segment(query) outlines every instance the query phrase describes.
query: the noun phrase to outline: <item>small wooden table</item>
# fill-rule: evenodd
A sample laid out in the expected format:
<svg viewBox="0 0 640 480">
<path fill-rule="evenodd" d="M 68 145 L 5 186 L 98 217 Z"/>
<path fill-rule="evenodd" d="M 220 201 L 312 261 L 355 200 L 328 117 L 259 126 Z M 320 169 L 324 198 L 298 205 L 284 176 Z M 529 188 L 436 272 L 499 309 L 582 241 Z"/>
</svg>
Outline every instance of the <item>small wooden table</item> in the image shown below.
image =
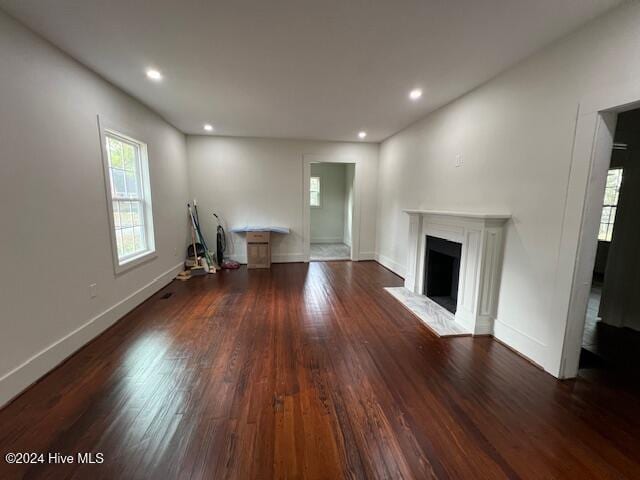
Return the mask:
<svg viewBox="0 0 640 480">
<path fill-rule="evenodd" d="M 270 243 L 271 237 L 271 233 L 289 234 L 291 229 L 284 227 L 271 227 L 249 226 L 245 226 L 231 229 L 232 233 L 246 233 L 247 261 L 247 267 L 251 269 L 258 268 L 270 268 L 271 262 L 271 248 Z"/>
</svg>

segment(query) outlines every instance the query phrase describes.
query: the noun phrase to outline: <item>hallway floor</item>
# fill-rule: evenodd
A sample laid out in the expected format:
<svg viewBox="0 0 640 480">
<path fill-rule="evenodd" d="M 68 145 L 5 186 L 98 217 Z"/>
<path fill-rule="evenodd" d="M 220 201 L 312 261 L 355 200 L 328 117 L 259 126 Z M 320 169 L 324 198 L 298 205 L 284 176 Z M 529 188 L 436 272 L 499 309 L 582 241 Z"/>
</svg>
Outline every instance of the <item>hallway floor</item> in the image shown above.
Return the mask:
<svg viewBox="0 0 640 480">
<path fill-rule="evenodd" d="M 310 247 L 310 261 L 317 261 L 340 260 L 349 260 L 351 257 L 351 251 L 350 247 L 343 243 L 311 243 Z"/>
<path fill-rule="evenodd" d="M 621 374 L 632 375 L 640 378 L 640 332 L 629 328 L 612 326 L 602 321 L 598 315 L 602 291 L 601 285 L 594 285 L 591 290 L 585 322 L 582 347 L 581 368 L 599 368 L 607 370 L 618 370 Z"/>
</svg>

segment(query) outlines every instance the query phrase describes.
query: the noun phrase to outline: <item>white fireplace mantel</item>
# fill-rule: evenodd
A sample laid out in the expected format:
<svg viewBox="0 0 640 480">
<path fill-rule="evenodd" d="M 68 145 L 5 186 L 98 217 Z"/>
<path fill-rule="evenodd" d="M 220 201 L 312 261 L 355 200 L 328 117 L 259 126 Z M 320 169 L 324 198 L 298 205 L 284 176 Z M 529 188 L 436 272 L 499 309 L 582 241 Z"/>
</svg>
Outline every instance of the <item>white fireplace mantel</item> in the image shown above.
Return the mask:
<svg viewBox="0 0 640 480">
<path fill-rule="evenodd" d="M 433 236 L 462 244 L 457 308 L 455 318 L 466 330 L 475 335 L 492 334 L 494 320 L 496 316 L 504 237 L 504 225 L 512 216 L 508 214 L 494 213 L 479 213 L 427 210 L 402 210 L 410 216 L 407 268 L 404 287 L 417 294 L 423 295 L 424 285 L 426 237 Z"/>
</svg>

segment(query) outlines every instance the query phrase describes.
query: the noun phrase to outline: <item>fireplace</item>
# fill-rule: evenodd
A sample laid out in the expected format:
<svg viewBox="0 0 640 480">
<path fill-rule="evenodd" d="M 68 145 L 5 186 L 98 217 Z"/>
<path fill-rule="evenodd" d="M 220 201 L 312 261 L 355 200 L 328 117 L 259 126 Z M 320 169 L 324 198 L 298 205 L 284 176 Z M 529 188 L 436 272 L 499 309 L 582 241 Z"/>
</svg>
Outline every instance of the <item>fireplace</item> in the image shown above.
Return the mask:
<svg viewBox="0 0 640 480">
<path fill-rule="evenodd" d="M 423 294 L 453 314 L 456 313 L 458 298 L 458 290 L 462 244 L 440 238 L 426 235 L 426 244 L 424 274 L 424 283 Z"/>
<path fill-rule="evenodd" d="M 448 316 L 465 330 L 476 335 L 493 333 L 494 320 L 496 315 L 502 258 L 504 226 L 510 219 L 510 214 L 451 212 L 428 210 L 405 210 L 409 217 L 408 247 L 405 280 L 405 288 L 411 292 L 421 296 L 439 311 L 438 316 Z"/>
</svg>

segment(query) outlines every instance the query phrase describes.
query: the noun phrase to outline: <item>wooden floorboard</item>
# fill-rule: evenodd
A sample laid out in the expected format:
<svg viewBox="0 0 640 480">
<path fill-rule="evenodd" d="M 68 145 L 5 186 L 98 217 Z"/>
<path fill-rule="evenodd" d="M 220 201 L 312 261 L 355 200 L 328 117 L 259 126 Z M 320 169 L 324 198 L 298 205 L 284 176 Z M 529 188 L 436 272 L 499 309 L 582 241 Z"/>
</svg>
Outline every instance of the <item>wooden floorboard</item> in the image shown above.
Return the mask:
<svg viewBox="0 0 640 480">
<path fill-rule="evenodd" d="M 589 371 L 574 381 L 559 382 L 489 337 L 438 338 L 382 288 L 402 285 L 401 279 L 372 261 L 273 265 L 272 270 L 232 271 L 171 283 L 0 411 L 0 451 L 73 454 L 88 452 L 104 454 L 104 464 L 50 464 L 10 465 L 0 459 L 0 478 L 155 479 L 386 478 L 497 479 L 501 478 L 566 479 L 640 478 L 640 407 L 637 383 Z"/>
</svg>

